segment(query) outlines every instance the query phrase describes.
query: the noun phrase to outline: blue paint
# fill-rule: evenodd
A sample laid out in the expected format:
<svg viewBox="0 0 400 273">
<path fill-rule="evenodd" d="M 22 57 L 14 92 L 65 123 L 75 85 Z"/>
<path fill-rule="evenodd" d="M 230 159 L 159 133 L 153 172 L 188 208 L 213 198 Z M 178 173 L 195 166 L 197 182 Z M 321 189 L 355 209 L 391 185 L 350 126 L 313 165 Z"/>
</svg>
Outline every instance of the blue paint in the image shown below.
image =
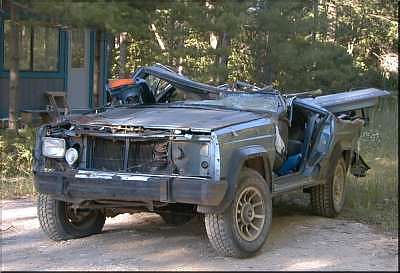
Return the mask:
<svg viewBox="0 0 400 273">
<path fill-rule="evenodd" d="M 102 99 L 103 97 L 102 104 L 105 105 L 106 103 L 107 96 L 106 91 L 107 81 L 109 76 L 108 63 L 109 55 L 110 50 L 108 50 L 109 44 L 109 37 L 107 37 L 108 35 L 103 32 L 101 33 L 102 49 L 102 61 L 103 59 L 102 74 L 103 78 L 102 79 L 102 88 L 103 94 Z"/>
<path fill-rule="evenodd" d="M 4 21 L 2 16 L 0 19 L 0 73 L 1 75 L 4 61 Z"/>
<path fill-rule="evenodd" d="M 24 71 L 20 71 L 19 73 L 19 77 L 22 78 L 36 78 L 47 79 L 45 78 L 52 79 L 62 79 L 65 77 L 65 73 L 63 72 L 36 72 Z M 9 72 L 8 70 L 4 70 L 0 72 L 0 78 L 9 78 Z"/>
<path fill-rule="evenodd" d="M 68 92 L 68 73 L 69 57 L 68 59 L 69 53 L 69 35 L 67 31 L 60 31 L 60 32 L 62 39 L 61 38 L 62 43 L 60 45 L 61 50 L 62 48 L 61 59 L 61 65 L 60 65 L 63 69 L 64 73 L 64 77 L 63 88 L 66 93 Z"/>
<path fill-rule="evenodd" d="M 88 94 L 89 98 L 88 99 L 89 104 L 88 106 L 90 110 L 93 106 L 93 91 L 94 93 L 93 86 L 93 80 L 94 68 L 95 50 L 96 32 L 94 31 L 90 31 L 89 51 L 89 87 Z"/>
</svg>

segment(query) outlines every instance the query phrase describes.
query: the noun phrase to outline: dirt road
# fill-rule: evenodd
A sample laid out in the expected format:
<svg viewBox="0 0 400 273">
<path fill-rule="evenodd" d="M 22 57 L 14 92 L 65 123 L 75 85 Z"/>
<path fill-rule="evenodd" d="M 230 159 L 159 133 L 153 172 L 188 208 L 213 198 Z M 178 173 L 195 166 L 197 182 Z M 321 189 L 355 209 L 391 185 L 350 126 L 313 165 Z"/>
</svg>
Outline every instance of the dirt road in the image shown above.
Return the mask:
<svg viewBox="0 0 400 273">
<path fill-rule="evenodd" d="M 103 234 L 64 242 L 54 242 L 47 239 L 40 229 L 36 214 L 36 201 L 31 199 L 2 200 L 1 247 L 1 258 L 2 270 L 398 270 L 398 244 L 396 239 L 377 233 L 371 228 L 363 224 L 349 221 L 316 217 L 303 210 L 282 212 L 275 208 L 272 228 L 267 242 L 256 257 L 248 259 L 237 259 L 218 257 L 208 241 L 205 230 L 197 218 L 180 227 L 167 226 L 157 214 L 145 213 L 132 215 L 126 214 L 107 219 Z"/>
</svg>

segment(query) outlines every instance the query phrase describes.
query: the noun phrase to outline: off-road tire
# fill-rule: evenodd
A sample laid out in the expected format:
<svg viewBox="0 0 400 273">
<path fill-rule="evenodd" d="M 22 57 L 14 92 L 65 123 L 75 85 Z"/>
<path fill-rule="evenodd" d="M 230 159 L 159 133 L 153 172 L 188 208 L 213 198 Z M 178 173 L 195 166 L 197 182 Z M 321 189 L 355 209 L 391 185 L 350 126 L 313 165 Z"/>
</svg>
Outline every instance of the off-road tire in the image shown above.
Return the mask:
<svg viewBox="0 0 400 273">
<path fill-rule="evenodd" d="M 204 215 L 207 234 L 211 244 L 219 255 L 240 258 L 249 257 L 255 255 L 258 250 L 263 246 L 268 236 L 272 219 L 272 200 L 269 187 L 264 179 L 257 171 L 247 168 L 243 168 L 240 174 L 235 196 L 230 205 L 223 213 L 217 214 L 212 213 Z M 235 218 L 237 213 L 237 206 L 242 193 L 251 188 L 256 188 L 261 195 L 263 203 L 262 209 L 264 210 L 265 220 L 260 232 L 254 240 L 250 241 L 244 239 L 242 235 L 239 233 Z"/>
<path fill-rule="evenodd" d="M 83 237 L 95 234 L 100 233 L 105 223 L 105 216 L 100 210 L 93 211 L 88 221 L 78 228 L 69 222 L 66 212 L 66 203 L 62 201 L 54 199 L 52 196 L 45 194 L 39 193 L 38 199 L 37 210 L 40 225 L 45 234 L 51 239 L 57 241 L 65 240 Z"/>
<path fill-rule="evenodd" d="M 339 154 L 331 157 L 331 163 L 329 167 L 326 180 L 324 184 L 318 185 L 310 188 L 311 198 L 311 206 L 313 211 L 316 215 L 333 218 L 337 216 L 341 211 L 343 207 L 345 193 L 346 177 L 346 171 L 347 173 L 345 162 L 342 156 Z M 334 205 L 334 187 L 335 175 L 338 171 L 343 173 L 343 181 L 341 201 L 341 205 Z M 339 167 L 342 170 L 338 170 Z M 338 176 L 336 179 L 340 179 Z M 335 203 L 338 204 L 338 202 Z"/>
</svg>

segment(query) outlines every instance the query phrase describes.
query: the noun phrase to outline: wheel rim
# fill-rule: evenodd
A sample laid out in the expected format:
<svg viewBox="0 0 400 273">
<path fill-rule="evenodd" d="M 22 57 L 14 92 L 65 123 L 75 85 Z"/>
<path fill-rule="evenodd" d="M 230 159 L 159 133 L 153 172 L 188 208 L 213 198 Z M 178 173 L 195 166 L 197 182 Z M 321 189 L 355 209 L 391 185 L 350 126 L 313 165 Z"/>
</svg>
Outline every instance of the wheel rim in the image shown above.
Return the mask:
<svg viewBox="0 0 400 273">
<path fill-rule="evenodd" d="M 237 200 L 235 208 L 235 223 L 240 236 L 247 241 L 252 241 L 256 240 L 262 231 L 265 223 L 265 214 L 266 216 L 264 200 L 261 193 L 257 188 L 253 187 L 247 187 L 241 192 L 239 197 Z"/>
<path fill-rule="evenodd" d="M 344 199 L 344 192 L 345 176 L 344 171 L 341 165 L 339 164 L 338 163 L 335 170 L 335 174 L 333 180 L 333 203 L 335 211 L 338 212 L 340 211 L 343 205 Z"/>
<path fill-rule="evenodd" d="M 96 211 L 88 209 L 84 209 L 74 208 L 70 204 L 66 204 L 65 207 L 65 213 L 67 222 L 72 226 L 77 229 L 81 229 L 86 227 L 89 224 L 95 219 L 97 214 Z"/>
</svg>

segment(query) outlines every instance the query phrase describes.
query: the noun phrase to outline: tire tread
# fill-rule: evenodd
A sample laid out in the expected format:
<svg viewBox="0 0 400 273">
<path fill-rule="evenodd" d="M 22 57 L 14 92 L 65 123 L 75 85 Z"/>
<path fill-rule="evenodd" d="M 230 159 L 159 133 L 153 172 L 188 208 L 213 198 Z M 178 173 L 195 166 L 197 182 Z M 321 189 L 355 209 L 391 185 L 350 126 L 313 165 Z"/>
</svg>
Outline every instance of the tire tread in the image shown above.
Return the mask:
<svg viewBox="0 0 400 273">
<path fill-rule="evenodd" d="M 334 163 L 332 167 L 329 172 L 326 183 L 312 187 L 311 190 L 311 206 L 314 213 L 320 216 L 332 218 L 339 214 L 335 211 L 333 203 L 332 183 L 333 183 L 335 169 L 337 164 L 341 164 L 343 160 L 341 156 L 333 159 L 332 162 Z"/>
<path fill-rule="evenodd" d="M 57 208 L 56 200 L 55 200 L 47 195 L 43 194 L 39 194 L 38 201 L 38 215 L 40 225 L 42 229 L 47 235 L 51 239 L 57 241 L 72 239 L 72 235 L 68 233 L 63 229 L 60 226 L 57 222 L 56 212 Z"/>
<path fill-rule="evenodd" d="M 51 196 L 46 194 L 39 193 L 38 198 L 37 210 L 39 221 L 40 227 L 49 238 L 55 241 L 59 241 L 72 239 L 87 236 L 101 232 L 105 222 L 105 218 L 104 214 L 100 213 L 97 215 L 95 220 L 92 225 L 85 230 L 78 230 L 68 226 L 68 224 L 64 222 L 63 215 L 60 215 L 61 201 L 55 199 Z"/>
<path fill-rule="evenodd" d="M 205 224 L 208 237 L 211 244 L 216 251 L 220 255 L 230 257 L 243 258 L 251 256 L 255 253 L 252 252 L 247 252 L 238 247 L 237 242 L 236 244 L 233 232 L 228 228 L 229 222 L 224 213 L 221 214 L 211 213 L 209 214 L 205 214 L 204 219 Z M 249 176 L 257 177 L 264 180 L 260 174 L 254 170 L 246 168 L 245 167 L 242 171 L 243 174 Z"/>
</svg>

